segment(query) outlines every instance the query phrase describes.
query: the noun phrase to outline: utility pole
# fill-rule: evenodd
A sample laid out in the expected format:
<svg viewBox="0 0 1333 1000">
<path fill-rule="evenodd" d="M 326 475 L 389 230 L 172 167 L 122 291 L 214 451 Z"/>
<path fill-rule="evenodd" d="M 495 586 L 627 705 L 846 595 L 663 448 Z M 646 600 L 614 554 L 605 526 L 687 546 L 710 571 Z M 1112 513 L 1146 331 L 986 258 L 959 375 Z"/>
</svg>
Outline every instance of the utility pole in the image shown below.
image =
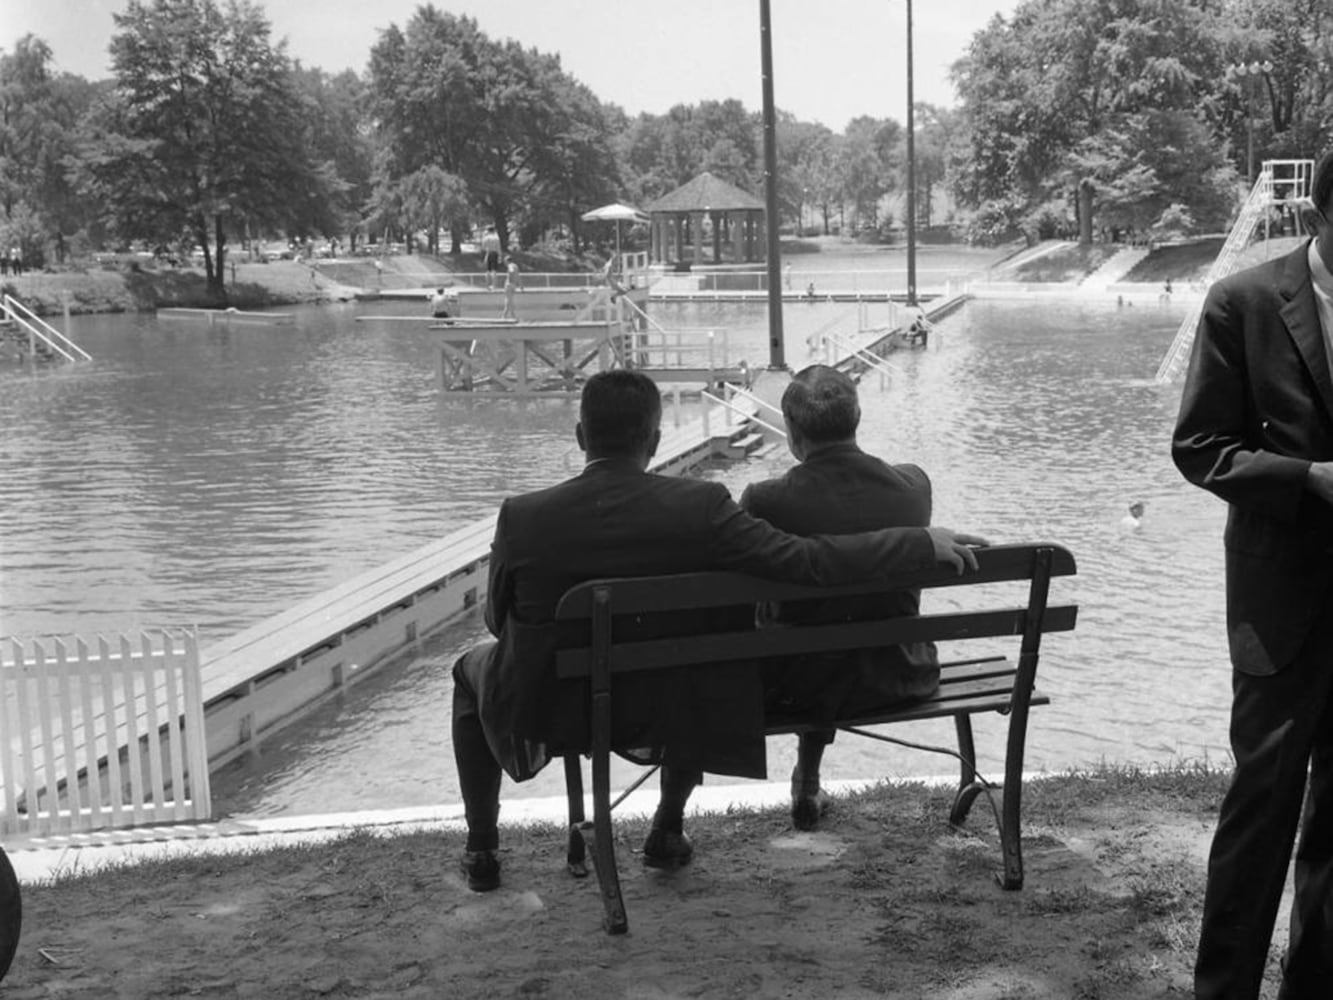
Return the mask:
<svg viewBox="0 0 1333 1000">
<path fill-rule="evenodd" d="M 783 333 L 782 297 L 777 179 L 777 153 L 776 149 L 770 9 L 769 0 L 760 0 L 763 125 L 765 180 L 768 309 L 771 369 L 786 370 Z"/>
<path fill-rule="evenodd" d="M 916 267 L 916 197 L 915 180 L 914 123 L 912 0 L 906 0 L 906 61 L 907 83 L 906 144 L 907 156 L 907 302 L 909 306 L 917 306 Z"/>
</svg>

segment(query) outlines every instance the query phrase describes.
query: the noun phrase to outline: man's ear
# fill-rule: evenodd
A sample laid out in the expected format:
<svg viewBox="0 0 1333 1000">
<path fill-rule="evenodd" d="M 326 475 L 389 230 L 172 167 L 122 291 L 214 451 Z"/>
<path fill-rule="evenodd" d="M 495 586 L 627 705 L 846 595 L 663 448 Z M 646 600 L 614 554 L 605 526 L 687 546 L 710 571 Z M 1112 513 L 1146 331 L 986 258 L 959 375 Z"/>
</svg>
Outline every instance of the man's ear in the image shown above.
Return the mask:
<svg viewBox="0 0 1333 1000">
<path fill-rule="evenodd" d="M 576 422 L 575 431 L 576 440 L 581 451 L 586 453 L 587 447 L 584 430 L 581 421 Z"/>
<path fill-rule="evenodd" d="M 787 441 L 789 450 L 793 456 L 798 461 L 803 461 L 804 457 L 804 442 L 797 431 L 789 421 L 784 416 L 784 424 L 787 434 Z"/>
<path fill-rule="evenodd" d="M 1318 225 L 1325 221 L 1309 201 L 1300 203 L 1298 213 L 1304 232 L 1313 234 L 1318 231 Z"/>
<path fill-rule="evenodd" d="M 661 438 L 661 430 L 659 426 L 653 433 L 648 444 L 647 457 L 651 459 L 656 454 Z"/>
</svg>

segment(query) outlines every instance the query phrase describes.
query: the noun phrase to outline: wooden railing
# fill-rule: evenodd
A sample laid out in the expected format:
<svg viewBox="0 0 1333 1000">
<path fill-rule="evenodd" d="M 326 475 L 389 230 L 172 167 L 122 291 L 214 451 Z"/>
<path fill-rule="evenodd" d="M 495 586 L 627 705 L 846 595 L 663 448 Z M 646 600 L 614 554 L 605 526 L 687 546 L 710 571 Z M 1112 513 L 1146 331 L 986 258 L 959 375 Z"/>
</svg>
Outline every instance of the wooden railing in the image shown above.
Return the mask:
<svg viewBox="0 0 1333 1000">
<path fill-rule="evenodd" d="M 0 647 L 0 834 L 36 835 L 207 819 L 212 807 L 204 736 L 202 690 L 196 637 L 193 631 L 163 631 L 87 639 L 7 639 Z"/>
</svg>

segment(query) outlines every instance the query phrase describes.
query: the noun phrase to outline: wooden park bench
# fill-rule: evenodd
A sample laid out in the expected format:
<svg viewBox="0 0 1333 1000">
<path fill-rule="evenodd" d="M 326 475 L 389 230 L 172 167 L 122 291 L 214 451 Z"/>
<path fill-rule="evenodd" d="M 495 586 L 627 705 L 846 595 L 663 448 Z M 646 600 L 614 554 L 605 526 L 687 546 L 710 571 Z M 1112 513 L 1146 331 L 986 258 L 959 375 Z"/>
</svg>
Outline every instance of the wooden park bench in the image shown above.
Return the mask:
<svg viewBox="0 0 1333 1000">
<path fill-rule="evenodd" d="M 569 680 L 587 679 L 591 698 L 587 749 L 591 757 L 593 820 L 585 821 L 581 755 L 572 752 L 564 756 L 570 823 L 568 862 L 574 875 L 586 874 L 585 838 L 589 838 L 605 911 L 603 924 L 609 933 L 624 933 L 628 928 L 615 857 L 611 823 L 612 804 L 609 785 L 612 707 L 616 679 L 630 672 L 659 670 L 688 665 L 870 648 L 930 640 L 950 644 L 1018 636 L 1017 659 L 993 654 L 943 661 L 938 693 L 888 711 L 837 720 L 839 730 L 894 741 L 864 727 L 941 717 L 954 718 L 961 771 L 949 823 L 963 824 L 977 795 L 986 794 L 995 812 L 1003 854 L 1002 886 L 1019 890 L 1023 883 L 1020 818 L 1022 772 L 1029 707 L 1050 702 L 1033 688 L 1042 634 L 1075 628 L 1077 606 L 1048 604 L 1049 579 L 1076 573 L 1074 557 L 1057 544 L 998 545 L 977 551 L 979 570 L 958 575 L 946 567 L 893 577 L 873 584 L 824 588 L 797 586 L 731 573 L 716 572 L 587 581 L 568 590 L 557 607 L 556 621 L 587 624 L 588 645 L 562 649 L 556 656 L 557 677 Z M 913 588 L 966 590 L 959 601 L 979 597 L 991 601 L 979 610 L 951 611 L 851 623 L 771 626 L 646 640 L 618 641 L 616 619 L 795 600 L 846 597 Z M 1009 716 L 1002 803 L 995 803 L 996 787 L 977 773 L 971 715 L 993 712 Z M 1028 581 L 1025 604 L 1005 603 L 978 588 L 1008 581 Z M 768 717 L 768 734 L 797 733 L 812 728 L 808 719 Z"/>
</svg>

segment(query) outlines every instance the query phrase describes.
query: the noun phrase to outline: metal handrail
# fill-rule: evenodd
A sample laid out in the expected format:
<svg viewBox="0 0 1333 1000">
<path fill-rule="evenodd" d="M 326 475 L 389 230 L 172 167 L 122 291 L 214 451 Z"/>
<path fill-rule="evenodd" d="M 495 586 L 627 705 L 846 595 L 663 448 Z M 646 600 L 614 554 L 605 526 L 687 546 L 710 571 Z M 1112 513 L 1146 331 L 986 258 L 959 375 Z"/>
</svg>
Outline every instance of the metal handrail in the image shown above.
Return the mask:
<svg viewBox="0 0 1333 1000">
<path fill-rule="evenodd" d="M 863 362 L 883 375 L 890 376 L 895 373 L 900 373 L 901 369 L 867 350 L 850 343 L 834 332 L 826 335 L 825 339 L 846 352 L 847 359 L 854 358 Z"/>
<path fill-rule="evenodd" d="M 740 396 L 765 409 L 781 415 L 781 409 L 751 392 L 741 387 L 735 386 L 731 386 L 733 393 Z"/>
<path fill-rule="evenodd" d="M 4 315 L 23 328 L 32 336 L 40 340 L 49 348 L 70 361 L 91 360 L 91 356 L 66 336 L 36 315 L 22 303 L 7 293 L 3 295 Z"/>
<path fill-rule="evenodd" d="M 705 389 L 701 391 L 701 398 L 719 404 L 729 411 L 742 416 L 745 420 L 754 422 L 785 439 L 787 435 L 785 429 L 776 427 L 754 414 L 749 412 L 729 401 Z M 746 391 L 733 386 L 730 390 L 735 394 L 756 402 L 763 402 Z"/>
</svg>

